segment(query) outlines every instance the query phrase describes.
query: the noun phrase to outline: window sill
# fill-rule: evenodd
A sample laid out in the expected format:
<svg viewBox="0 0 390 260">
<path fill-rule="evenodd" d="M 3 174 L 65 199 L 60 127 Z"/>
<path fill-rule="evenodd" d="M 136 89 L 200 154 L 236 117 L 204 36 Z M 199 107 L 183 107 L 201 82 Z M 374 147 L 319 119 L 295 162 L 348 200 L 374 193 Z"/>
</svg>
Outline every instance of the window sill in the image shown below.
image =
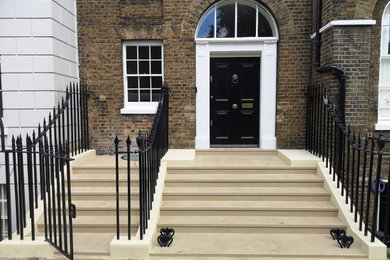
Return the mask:
<svg viewBox="0 0 390 260">
<path fill-rule="evenodd" d="M 390 121 L 380 122 L 380 120 L 377 124 L 376 123 L 374 127 L 375 129 L 376 130 L 383 130 L 385 131 L 390 130 Z"/>
<path fill-rule="evenodd" d="M 139 102 L 141 103 L 128 104 L 123 108 L 120 111 L 121 114 L 155 114 L 157 110 L 158 104 L 158 102 Z"/>
</svg>

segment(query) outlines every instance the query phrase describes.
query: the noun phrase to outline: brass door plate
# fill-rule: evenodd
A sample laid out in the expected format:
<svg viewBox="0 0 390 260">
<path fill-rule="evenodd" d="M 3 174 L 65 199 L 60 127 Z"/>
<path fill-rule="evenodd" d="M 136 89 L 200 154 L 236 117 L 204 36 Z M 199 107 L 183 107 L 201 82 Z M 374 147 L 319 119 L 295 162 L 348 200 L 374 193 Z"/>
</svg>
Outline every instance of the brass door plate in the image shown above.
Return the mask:
<svg viewBox="0 0 390 260">
<path fill-rule="evenodd" d="M 253 109 L 253 103 L 242 103 L 241 107 L 244 109 Z"/>
</svg>

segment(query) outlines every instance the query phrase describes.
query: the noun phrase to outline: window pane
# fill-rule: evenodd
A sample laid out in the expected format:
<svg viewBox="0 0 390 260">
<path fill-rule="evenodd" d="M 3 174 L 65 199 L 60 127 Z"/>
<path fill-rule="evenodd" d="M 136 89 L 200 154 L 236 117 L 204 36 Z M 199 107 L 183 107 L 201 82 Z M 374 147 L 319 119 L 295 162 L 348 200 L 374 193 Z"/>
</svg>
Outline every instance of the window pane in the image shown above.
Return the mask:
<svg viewBox="0 0 390 260">
<path fill-rule="evenodd" d="M 128 88 L 138 88 L 138 77 L 129 77 L 127 78 L 128 82 Z"/>
<path fill-rule="evenodd" d="M 149 59 L 149 46 L 139 46 L 139 59 Z"/>
<path fill-rule="evenodd" d="M 160 95 L 161 91 L 159 90 L 152 90 L 152 101 L 159 101 L 160 99 Z"/>
<path fill-rule="evenodd" d="M 128 102 L 138 102 L 138 90 L 136 89 L 134 90 L 133 88 L 132 90 L 128 90 Z"/>
<path fill-rule="evenodd" d="M 135 61 L 127 61 L 127 74 L 137 74 L 137 62 Z"/>
<path fill-rule="evenodd" d="M 152 46 L 151 49 L 151 58 L 154 59 L 161 59 L 161 46 Z"/>
<path fill-rule="evenodd" d="M 141 103 L 143 101 L 150 101 L 150 90 L 141 90 L 140 93 L 140 99 Z"/>
<path fill-rule="evenodd" d="M 137 47 L 135 46 L 127 46 L 126 49 L 126 58 L 129 59 L 137 59 Z"/>
<path fill-rule="evenodd" d="M 140 77 L 140 88 L 150 88 L 150 77 Z"/>
<path fill-rule="evenodd" d="M 139 64 L 139 74 L 149 74 L 149 62 L 147 61 L 140 61 Z"/>
<path fill-rule="evenodd" d="M 152 61 L 151 64 L 151 74 L 161 74 L 162 70 L 161 69 L 161 62 L 159 61 Z"/>
<path fill-rule="evenodd" d="M 234 37 L 235 29 L 235 5 L 233 4 L 230 4 L 217 8 L 217 38 L 221 38 Z"/>
<path fill-rule="evenodd" d="M 237 37 L 255 37 L 256 25 L 256 9 L 251 6 L 246 5 L 238 4 L 237 17 Z"/>
<path fill-rule="evenodd" d="M 200 38 L 214 38 L 214 16 L 215 10 L 214 8 L 208 12 L 205 16 L 201 22 L 201 24 L 199 27 L 197 37 Z"/>
<path fill-rule="evenodd" d="M 161 88 L 162 84 L 162 77 L 152 77 L 152 88 Z"/>
<path fill-rule="evenodd" d="M 258 36 L 261 37 L 272 37 L 273 35 L 272 30 L 268 22 L 264 16 L 259 12 L 258 19 Z"/>
</svg>

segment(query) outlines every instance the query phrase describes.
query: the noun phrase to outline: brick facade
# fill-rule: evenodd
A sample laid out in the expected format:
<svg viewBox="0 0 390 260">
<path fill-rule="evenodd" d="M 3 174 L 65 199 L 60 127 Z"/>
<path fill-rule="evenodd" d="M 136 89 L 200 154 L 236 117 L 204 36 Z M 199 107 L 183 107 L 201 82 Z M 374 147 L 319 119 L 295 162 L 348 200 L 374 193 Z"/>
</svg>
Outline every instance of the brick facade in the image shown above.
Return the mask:
<svg viewBox="0 0 390 260">
<path fill-rule="evenodd" d="M 88 85 L 92 94 L 90 98 L 90 115 L 91 145 L 101 153 L 107 153 L 113 148 L 113 139 L 116 134 L 122 138 L 133 131 L 150 127 L 152 115 L 121 115 L 119 111 L 123 106 L 122 42 L 130 40 L 162 40 L 164 47 L 164 79 L 169 84 L 172 94 L 170 101 L 170 148 L 194 148 L 195 132 L 195 46 L 194 37 L 197 24 L 201 16 L 215 1 L 208 0 L 77 0 L 79 46 L 80 76 Z M 298 0 L 283 0 L 279 1 L 265 0 L 261 2 L 273 15 L 277 23 L 279 32 L 277 74 L 278 78 L 276 119 L 277 123 L 277 148 L 304 148 L 306 104 L 305 93 L 308 85 L 321 77 L 331 85 L 335 85 L 337 81 L 328 75 L 317 75 L 313 69 L 314 41 L 309 38 L 315 28 L 314 1 Z M 335 27 L 323 33 L 322 64 L 336 64 L 345 69 L 348 74 L 347 89 L 347 120 L 358 126 L 369 128 L 376 122 L 377 86 L 380 20 L 385 4 L 389 1 L 324 0 L 324 8 L 323 25 L 334 19 L 377 19 L 378 26 L 365 26 Z"/>
</svg>

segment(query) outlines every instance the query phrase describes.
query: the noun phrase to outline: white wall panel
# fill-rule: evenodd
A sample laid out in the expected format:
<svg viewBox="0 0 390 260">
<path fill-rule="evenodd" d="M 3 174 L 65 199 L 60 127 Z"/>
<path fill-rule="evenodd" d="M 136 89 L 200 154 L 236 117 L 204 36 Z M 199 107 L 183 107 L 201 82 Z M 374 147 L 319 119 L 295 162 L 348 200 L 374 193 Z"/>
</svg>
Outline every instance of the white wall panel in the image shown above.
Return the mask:
<svg viewBox="0 0 390 260">
<path fill-rule="evenodd" d="M 29 0 L 21 1 L 23 0 L 19 0 L 15 1 L 15 17 L 17 18 L 22 17 L 36 18 L 51 17 L 51 1 L 49 0 Z"/>
<path fill-rule="evenodd" d="M 17 90 L 18 88 L 18 74 L 2 74 L 2 89 L 5 90 Z"/>
<path fill-rule="evenodd" d="M 12 37 L 15 36 L 30 36 L 32 31 L 31 28 L 31 19 L 0 19 L 0 36 Z"/>
<path fill-rule="evenodd" d="M 11 54 L 15 54 L 16 52 L 16 39 L 14 38 L 0 38 L 0 52 L 2 55 Z"/>
<path fill-rule="evenodd" d="M 32 22 L 32 35 L 35 36 L 53 36 L 53 23 L 54 23 L 53 19 L 33 19 Z"/>
<path fill-rule="evenodd" d="M 3 56 L 1 57 L 2 63 L 2 73 L 6 73 L 13 72 L 11 73 L 26 72 L 32 72 L 33 70 L 33 57 L 31 56 Z"/>
<path fill-rule="evenodd" d="M 48 111 L 65 95 L 64 91 L 69 83 L 77 81 L 78 72 L 76 13 L 75 0 L 0 0 L 0 49 L 2 72 L 2 80 L 4 107 L 4 121 L 8 137 L 14 134 L 21 134 L 32 133 L 32 129 L 36 128 Z M 6 139 L 7 143 L 10 143 L 10 138 Z"/>
<path fill-rule="evenodd" d="M 9 108 L 16 109 L 20 109 L 18 108 L 25 109 L 30 109 L 35 107 L 35 103 L 34 92 L 4 92 L 3 95 L 3 100 L 4 108 L 7 109 L 11 109 Z"/>
<path fill-rule="evenodd" d="M 0 18 L 14 18 L 15 16 L 15 7 L 14 0 L 1 0 L 0 3 Z"/>
</svg>

